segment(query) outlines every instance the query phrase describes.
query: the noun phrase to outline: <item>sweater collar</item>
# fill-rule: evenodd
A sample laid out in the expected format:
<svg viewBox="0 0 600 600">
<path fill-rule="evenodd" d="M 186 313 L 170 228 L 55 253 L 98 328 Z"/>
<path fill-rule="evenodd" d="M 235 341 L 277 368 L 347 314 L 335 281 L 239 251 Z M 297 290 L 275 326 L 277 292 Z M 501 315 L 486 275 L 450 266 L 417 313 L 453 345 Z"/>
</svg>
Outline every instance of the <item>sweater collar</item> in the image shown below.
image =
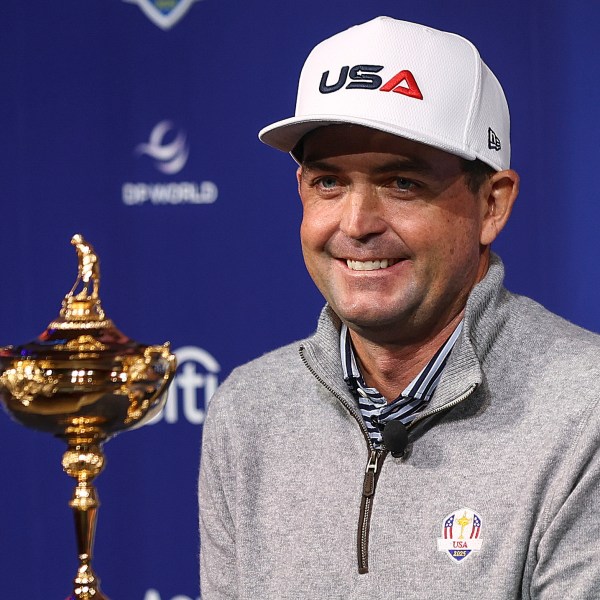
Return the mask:
<svg viewBox="0 0 600 600">
<path fill-rule="evenodd" d="M 452 403 L 482 383 L 482 366 L 506 318 L 504 307 L 507 293 L 503 286 L 504 268 L 500 258 L 492 252 L 488 271 L 483 279 L 474 287 L 469 296 L 465 310 L 463 329 L 450 356 L 437 390 L 424 416 L 443 408 Z M 316 333 L 306 344 L 307 358 L 315 369 L 329 382 L 339 394 L 346 396 L 350 395 L 344 382 L 339 356 L 339 330 L 342 322 L 329 305 L 325 305 L 320 315 Z"/>
</svg>

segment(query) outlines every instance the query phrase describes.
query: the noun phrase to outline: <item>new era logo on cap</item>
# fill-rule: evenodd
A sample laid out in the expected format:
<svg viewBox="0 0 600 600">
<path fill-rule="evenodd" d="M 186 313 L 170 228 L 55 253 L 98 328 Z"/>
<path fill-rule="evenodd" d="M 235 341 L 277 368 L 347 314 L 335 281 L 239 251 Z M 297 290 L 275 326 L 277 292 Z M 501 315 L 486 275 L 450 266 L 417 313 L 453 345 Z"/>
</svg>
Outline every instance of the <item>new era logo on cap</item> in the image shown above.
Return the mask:
<svg viewBox="0 0 600 600">
<path fill-rule="evenodd" d="M 488 148 L 497 151 L 501 151 L 501 141 L 492 129 L 488 127 Z"/>
</svg>

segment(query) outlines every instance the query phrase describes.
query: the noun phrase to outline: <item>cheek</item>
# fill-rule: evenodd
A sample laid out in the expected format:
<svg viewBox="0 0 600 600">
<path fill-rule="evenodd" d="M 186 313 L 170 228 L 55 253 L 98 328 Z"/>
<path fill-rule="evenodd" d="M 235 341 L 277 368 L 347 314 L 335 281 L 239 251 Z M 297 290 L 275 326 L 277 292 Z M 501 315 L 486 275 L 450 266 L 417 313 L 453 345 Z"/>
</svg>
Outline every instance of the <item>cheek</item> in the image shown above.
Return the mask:
<svg viewBox="0 0 600 600">
<path fill-rule="evenodd" d="M 303 216 L 300 229 L 300 236 L 303 249 L 308 250 L 317 250 L 322 249 L 333 234 L 336 228 L 335 218 L 331 211 L 325 210 L 323 206 L 318 203 L 311 203 L 303 202 Z"/>
<path fill-rule="evenodd" d="M 447 278 L 455 280 L 456 284 L 460 286 L 471 280 L 478 268 L 480 257 L 479 230 L 475 221 L 466 219 L 451 223 L 447 231 L 446 240 L 442 247 L 442 254 L 440 258 L 443 263 L 442 268 Z"/>
<path fill-rule="evenodd" d="M 462 215 L 446 211 L 433 211 L 417 221 L 410 227 L 405 227 L 403 233 L 404 240 L 416 255 L 428 256 L 429 268 L 459 273 L 463 270 L 468 271 L 470 263 L 476 262 L 480 248 L 479 243 L 480 233 L 477 220 L 466 215 Z"/>
<path fill-rule="evenodd" d="M 306 218 L 306 214 L 301 222 L 300 232 L 301 248 L 306 269 L 318 288 L 321 289 L 322 271 L 325 268 L 322 259 L 325 241 L 319 229 L 315 224 L 315 219 Z"/>
<path fill-rule="evenodd" d="M 315 221 L 307 216 L 305 211 L 300 228 L 300 237 L 303 251 L 307 251 L 315 245 L 320 236 L 318 230 L 315 226 Z"/>
</svg>

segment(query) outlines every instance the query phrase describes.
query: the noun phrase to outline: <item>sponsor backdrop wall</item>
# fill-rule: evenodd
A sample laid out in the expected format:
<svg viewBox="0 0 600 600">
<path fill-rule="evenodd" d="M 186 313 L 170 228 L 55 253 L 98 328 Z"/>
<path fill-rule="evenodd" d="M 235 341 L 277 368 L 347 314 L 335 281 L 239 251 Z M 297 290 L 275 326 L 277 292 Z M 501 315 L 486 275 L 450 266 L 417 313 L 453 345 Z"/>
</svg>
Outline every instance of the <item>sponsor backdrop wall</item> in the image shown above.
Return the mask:
<svg viewBox="0 0 600 600">
<path fill-rule="evenodd" d="M 195 600 L 199 597 L 196 481 L 203 421 L 209 397 L 234 366 L 312 331 L 322 302 L 303 269 L 298 240 L 300 213 L 291 158 L 262 145 L 255 135 L 264 124 L 293 114 L 295 82 L 305 56 L 317 40 L 382 13 L 454 31 L 472 39 L 503 84 L 512 110 L 514 167 L 523 175 L 522 192 L 512 220 L 496 248 L 507 264 L 509 288 L 532 296 L 574 322 L 600 332 L 598 257 L 600 206 L 597 178 L 600 81 L 598 64 L 600 7 L 596 3 L 513 0 L 497 3 L 446 0 L 305 1 L 297 6 L 268 0 L 246 2 L 219 0 L 27 0 L 4 3 L 0 25 L 0 157 L 2 294 L 0 298 L 0 345 L 33 340 L 57 314 L 63 297 L 75 279 L 77 263 L 69 238 L 79 231 L 95 246 L 102 263 L 101 295 L 106 312 L 127 335 L 143 343 L 171 342 L 181 363 L 163 416 L 156 424 L 118 437 L 106 445 L 108 468 L 96 481 L 101 499 L 95 565 L 106 593 L 114 600 Z M 65 598 L 76 569 L 74 533 L 68 501 L 73 483 L 61 470 L 62 442 L 20 427 L 0 413 L 0 598 Z"/>
</svg>

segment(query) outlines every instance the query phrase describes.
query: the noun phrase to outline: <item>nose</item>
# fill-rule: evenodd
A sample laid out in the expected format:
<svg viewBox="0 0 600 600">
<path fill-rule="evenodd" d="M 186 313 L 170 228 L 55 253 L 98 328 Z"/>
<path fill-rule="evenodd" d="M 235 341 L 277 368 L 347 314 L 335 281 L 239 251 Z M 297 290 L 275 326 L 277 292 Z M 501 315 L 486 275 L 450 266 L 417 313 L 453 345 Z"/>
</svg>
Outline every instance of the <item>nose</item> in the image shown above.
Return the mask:
<svg viewBox="0 0 600 600">
<path fill-rule="evenodd" d="M 362 239 L 375 234 L 379 234 L 384 232 L 386 228 L 386 224 L 383 218 L 381 202 L 376 193 L 372 190 L 362 187 L 353 190 L 347 194 L 342 206 L 342 214 L 340 220 L 340 230 L 349 237 L 355 239 Z"/>
</svg>

